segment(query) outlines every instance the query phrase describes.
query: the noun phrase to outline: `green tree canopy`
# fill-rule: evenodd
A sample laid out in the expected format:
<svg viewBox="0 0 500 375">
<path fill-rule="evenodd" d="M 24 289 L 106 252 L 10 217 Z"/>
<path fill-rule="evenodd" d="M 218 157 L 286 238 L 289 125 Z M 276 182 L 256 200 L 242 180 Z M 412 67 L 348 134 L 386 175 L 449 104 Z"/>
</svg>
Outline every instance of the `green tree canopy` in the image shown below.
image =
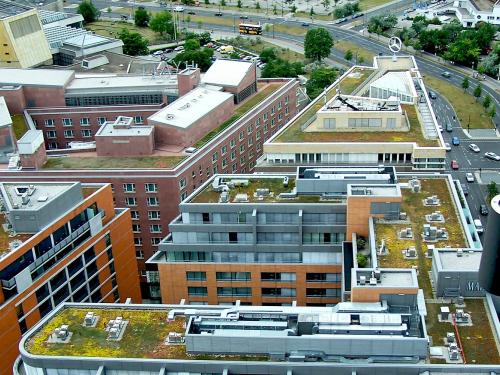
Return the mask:
<svg viewBox="0 0 500 375">
<path fill-rule="evenodd" d="M 322 28 L 309 29 L 305 38 L 304 47 L 305 57 L 320 61 L 324 58 L 328 57 L 333 46 L 333 39 L 330 33 L 326 29 Z"/>
<path fill-rule="evenodd" d="M 311 78 L 307 81 L 306 88 L 308 96 L 312 99 L 316 98 L 325 88 L 329 86 L 334 82 L 337 77 L 337 72 L 335 69 L 327 67 L 323 67 L 315 70 L 311 72 Z"/>
<path fill-rule="evenodd" d="M 485 110 L 488 110 L 489 106 L 490 108 L 491 102 L 491 97 L 488 95 L 486 95 L 483 101 L 483 106 Z"/>
<path fill-rule="evenodd" d="M 368 31 L 371 33 L 381 34 L 393 28 L 397 23 L 397 16 L 390 14 L 382 15 L 371 17 L 368 23 Z"/>
<path fill-rule="evenodd" d="M 130 33 L 127 29 L 123 29 L 118 36 L 124 42 L 123 51 L 126 55 L 134 56 L 141 55 L 145 55 L 149 53 L 148 46 L 148 40 L 142 37 L 140 33 L 134 32 Z"/>
<path fill-rule="evenodd" d="M 492 181 L 487 185 L 488 196 L 489 200 L 490 200 L 499 193 L 499 191 L 496 182 Z"/>
<path fill-rule="evenodd" d="M 172 21 L 172 16 L 170 12 L 166 11 L 162 11 L 154 15 L 149 22 L 149 26 L 152 31 L 159 33 L 163 37 L 168 35 L 172 37 L 174 33 L 174 25 Z"/>
<path fill-rule="evenodd" d="M 260 56 L 259 56 L 262 62 L 266 63 L 277 58 L 276 50 L 273 48 L 265 48 L 260 54 Z"/>
<path fill-rule="evenodd" d="M 191 39 L 187 39 L 185 42 L 184 47 L 185 51 L 192 51 L 200 49 L 200 43 L 198 39 L 193 38 Z"/>
<path fill-rule="evenodd" d="M 482 88 L 480 84 L 478 84 L 475 88 L 473 92 L 473 94 L 476 99 L 476 101 L 478 100 L 482 93 Z"/>
<path fill-rule="evenodd" d="M 347 50 L 344 56 L 345 59 L 349 61 L 351 61 L 353 57 L 353 52 L 351 50 Z"/>
<path fill-rule="evenodd" d="M 261 72 L 261 78 L 271 78 L 276 77 L 280 78 L 285 77 L 296 77 L 303 73 L 304 68 L 302 62 L 291 62 L 277 58 L 269 61 Z"/>
<path fill-rule="evenodd" d="M 468 89 L 470 85 L 469 80 L 467 76 L 465 76 L 463 80 L 461 85 L 464 90 L 464 92 Z"/>
<path fill-rule="evenodd" d="M 472 62 L 477 62 L 479 56 L 481 51 L 474 40 L 464 37 L 460 37 L 458 40 L 450 44 L 447 51 L 444 56 L 448 60 L 461 64 L 468 65 Z"/>
<path fill-rule="evenodd" d="M 140 6 L 136 11 L 135 13 L 134 20 L 135 25 L 139 27 L 147 27 L 150 19 L 150 15 L 145 8 Z"/>
<path fill-rule="evenodd" d="M 334 15 L 337 19 L 340 18 L 347 17 L 354 14 L 355 13 L 360 11 L 360 9 L 359 2 L 357 2 L 351 3 L 349 2 L 344 5 L 335 8 Z"/>
<path fill-rule="evenodd" d="M 206 71 L 212 63 L 211 59 L 214 53 L 213 49 L 207 48 L 200 48 L 197 40 L 190 39 L 185 42 L 185 51 L 182 52 L 176 55 L 173 60 L 181 66 L 186 66 L 186 64 L 195 63 L 202 71 Z M 189 49 L 197 45 L 199 47 L 196 49 Z"/>
<path fill-rule="evenodd" d="M 84 0 L 78 5 L 77 12 L 77 13 L 81 14 L 84 19 L 84 22 L 87 23 L 93 22 L 97 20 L 100 16 L 100 12 L 95 6 L 92 2 L 91 0 Z"/>
</svg>

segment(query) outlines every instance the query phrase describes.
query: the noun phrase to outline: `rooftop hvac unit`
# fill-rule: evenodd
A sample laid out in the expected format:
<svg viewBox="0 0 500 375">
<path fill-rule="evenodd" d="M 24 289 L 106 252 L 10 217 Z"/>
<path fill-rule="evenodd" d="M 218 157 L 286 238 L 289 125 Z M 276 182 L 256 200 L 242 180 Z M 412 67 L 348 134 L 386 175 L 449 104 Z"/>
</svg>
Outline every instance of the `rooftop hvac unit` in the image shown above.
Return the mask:
<svg viewBox="0 0 500 375">
<path fill-rule="evenodd" d="M 359 284 L 361 285 L 365 285 L 366 283 L 366 276 L 360 276 L 359 280 Z"/>
<path fill-rule="evenodd" d="M 288 187 L 289 183 L 289 179 L 288 176 L 285 176 L 283 179 L 283 187 Z"/>
<path fill-rule="evenodd" d="M 377 279 L 373 277 L 371 279 L 370 277 L 369 284 L 373 286 L 377 285 Z"/>
</svg>

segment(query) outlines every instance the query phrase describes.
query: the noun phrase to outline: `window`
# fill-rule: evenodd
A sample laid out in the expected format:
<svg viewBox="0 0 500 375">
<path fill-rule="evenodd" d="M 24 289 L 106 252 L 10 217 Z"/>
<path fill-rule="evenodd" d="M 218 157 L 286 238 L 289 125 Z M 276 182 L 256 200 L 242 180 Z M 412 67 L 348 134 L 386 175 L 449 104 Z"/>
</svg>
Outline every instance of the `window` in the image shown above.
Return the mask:
<svg viewBox="0 0 500 375">
<path fill-rule="evenodd" d="M 97 120 L 98 125 L 105 125 L 103 124 L 107 121 L 106 117 L 98 117 Z"/>
<path fill-rule="evenodd" d="M 263 281 L 284 282 L 291 282 L 296 281 L 296 275 L 295 273 L 283 272 L 282 273 L 276 272 L 262 272 L 261 275 L 261 280 Z"/>
<path fill-rule="evenodd" d="M 236 159 L 236 152 L 234 149 L 231 153 L 230 157 L 232 161 Z"/>
<path fill-rule="evenodd" d="M 271 109 L 271 115 L 274 115 L 276 111 L 276 107 L 274 105 Z"/>
<path fill-rule="evenodd" d="M 141 116 L 134 116 L 134 123 L 137 124 L 143 124 L 143 117 Z"/>
<path fill-rule="evenodd" d="M 249 137 L 248 140 L 248 145 L 249 147 L 253 145 L 253 137 Z"/>
<path fill-rule="evenodd" d="M 146 183 L 145 186 L 145 191 L 148 193 L 153 193 L 158 191 L 156 183 Z"/>
<path fill-rule="evenodd" d="M 268 124 L 264 125 L 264 133 L 267 133 L 269 129 L 268 125 L 266 125 Z"/>
<path fill-rule="evenodd" d="M 278 110 L 281 110 L 283 105 L 282 101 L 279 101 L 278 104 Z"/>
<path fill-rule="evenodd" d="M 64 137 L 67 138 L 72 138 L 74 137 L 73 130 L 65 130 L 64 133 Z"/>
<path fill-rule="evenodd" d="M 136 258 L 139 259 L 144 259 L 144 251 L 141 249 L 136 249 L 135 254 L 136 252 Z"/>
<path fill-rule="evenodd" d="M 125 204 L 128 206 L 135 206 L 137 205 L 137 201 L 135 197 L 126 197 L 125 200 Z"/>
<path fill-rule="evenodd" d="M 188 194 L 187 192 L 182 192 L 184 193 L 181 193 L 180 198 L 181 203 L 183 201 L 187 198 Z"/>
<path fill-rule="evenodd" d="M 179 187 L 180 189 L 184 189 L 186 186 L 186 179 L 185 177 L 183 178 L 179 181 Z M 201 168 L 200 171 L 201 173 Z"/>
<path fill-rule="evenodd" d="M 256 146 L 256 151 L 259 152 L 260 152 L 262 145 L 261 147 L 261 143 L 257 143 Z"/>
<path fill-rule="evenodd" d="M 273 119 L 275 118 L 271 119 L 271 127 L 274 127 L 275 125 L 275 119 Z"/>
<path fill-rule="evenodd" d="M 243 144 L 241 144 L 239 149 L 240 153 L 244 152 L 245 150 L 245 145 Z"/>
<path fill-rule="evenodd" d="M 253 131 L 253 125 L 249 125 L 247 128 L 247 134 L 251 134 Z"/>
<path fill-rule="evenodd" d="M 56 131 L 48 131 L 46 132 L 47 138 L 56 138 Z"/>
<path fill-rule="evenodd" d="M 83 126 L 89 126 L 90 124 L 90 119 L 88 118 L 81 118 L 80 121 L 80 125 Z"/>
<path fill-rule="evenodd" d="M 237 169 L 237 164 L 233 164 L 232 167 L 232 172 L 235 173 L 236 173 Z"/>
<path fill-rule="evenodd" d="M 134 245 L 137 246 L 142 246 L 143 242 L 142 243 L 142 238 L 140 237 L 134 237 Z"/>
<path fill-rule="evenodd" d="M 212 161 L 213 163 L 217 162 L 218 158 L 218 154 L 216 151 L 212 156 Z"/>
<path fill-rule="evenodd" d="M 242 130 L 239 134 L 239 139 L 241 142 L 244 138 L 244 133 Z"/>
<path fill-rule="evenodd" d="M 222 168 L 228 167 L 227 166 L 227 160 L 228 159 L 224 158 L 222 160 Z"/>
<path fill-rule="evenodd" d="M 55 122 L 54 119 L 46 119 L 45 122 L 45 126 L 48 127 L 53 127 L 55 126 Z"/>
<path fill-rule="evenodd" d="M 295 297 L 296 295 L 296 289 L 294 288 L 263 288 L 262 287 L 261 292 L 264 297 L 268 296 L 273 297 Z"/>
<path fill-rule="evenodd" d="M 190 281 L 206 281 L 206 272 L 202 271 L 187 271 L 186 274 L 186 279 Z"/>
<path fill-rule="evenodd" d="M 62 121 L 63 126 L 72 126 L 73 124 L 73 123 L 72 119 L 68 118 L 63 118 Z"/>
<path fill-rule="evenodd" d="M 159 246 L 157 245 L 161 242 L 162 238 L 158 237 L 152 237 L 151 240 L 151 245 L 154 246 Z"/>
<path fill-rule="evenodd" d="M 351 128 L 372 127 L 381 127 L 382 125 L 382 119 L 378 118 L 349 118 L 348 121 L 348 127 Z"/>
<path fill-rule="evenodd" d="M 323 121 L 323 128 L 328 129 L 335 129 L 336 127 L 336 119 L 334 118 L 325 118 Z"/>
<path fill-rule="evenodd" d="M 140 224 L 132 224 L 132 229 L 134 233 L 139 233 L 141 232 L 141 228 Z"/>
<path fill-rule="evenodd" d="M 288 104 L 289 102 L 289 95 L 285 96 L 285 104 Z"/>
<path fill-rule="evenodd" d="M 245 156 L 241 156 L 240 159 L 240 163 L 242 166 L 245 162 Z"/>
<path fill-rule="evenodd" d="M 306 276 L 306 281 L 309 282 L 340 282 L 341 278 L 340 273 L 307 273 Z"/>
<path fill-rule="evenodd" d="M 281 113 L 279 114 L 278 115 L 278 120 L 279 122 L 283 120 L 283 114 Z"/>
<path fill-rule="evenodd" d="M 223 146 L 221 149 L 221 155 L 225 155 L 227 152 L 227 146 Z"/>
<path fill-rule="evenodd" d="M 157 197 L 147 197 L 147 205 L 150 206 L 157 206 L 159 205 L 159 201 Z"/>
<path fill-rule="evenodd" d="M 256 140 L 260 140 L 261 138 L 261 130 L 260 130 L 256 132 Z"/>
<path fill-rule="evenodd" d="M 216 272 L 216 280 L 219 281 L 247 281 L 251 280 L 251 273 L 249 272 Z"/>
<path fill-rule="evenodd" d="M 160 211 L 148 211 L 148 219 L 151 220 L 160 220 Z"/>
<path fill-rule="evenodd" d="M 220 296 L 250 296 L 252 295 L 251 288 L 249 287 L 218 287 L 217 290 L 217 295 Z"/>
<path fill-rule="evenodd" d="M 259 127 L 261 124 L 261 119 L 260 118 L 261 117 L 257 118 L 256 123 L 256 127 Z"/>
<path fill-rule="evenodd" d="M 132 220 L 139 220 L 139 212 L 134 210 L 132 210 L 131 212 L 130 210 Z"/>
<path fill-rule="evenodd" d="M 150 226 L 150 233 L 161 233 L 162 229 L 162 225 L 160 224 L 153 224 L 151 225 Z"/>
<path fill-rule="evenodd" d="M 123 189 L 125 193 L 134 193 L 136 191 L 134 183 L 126 183 L 124 184 L 123 185 Z"/>
<path fill-rule="evenodd" d="M 82 132 L 81 133 L 82 137 L 86 138 L 90 138 L 92 135 L 92 131 L 89 129 L 84 129 L 80 131 Z"/>
<path fill-rule="evenodd" d="M 236 142 L 235 139 L 232 139 L 230 142 L 230 147 L 233 148 L 236 146 Z"/>
<path fill-rule="evenodd" d="M 207 294 L 207 287 L 197 287 L 189 286 L 188 289 L 188 295 L 193 296 L 206 296 Z"/>
<path fill-rule="evenodd" d="M 396 118 L 387 118 L 387 128 L 392 129 L 396 128 Z"/>
<path fill-rule="evenodd" d="M 269 116 L 268 112 L 267 112 L 263 114 L 263 120 L 266 121 L 267 121 Z"/>
<path fill-rule="evenodd" d="M 285 115 L 288 115 L 289 113 L 289 107 L 287 107 L 289 106 L 285 107 Z"/>
</svg>

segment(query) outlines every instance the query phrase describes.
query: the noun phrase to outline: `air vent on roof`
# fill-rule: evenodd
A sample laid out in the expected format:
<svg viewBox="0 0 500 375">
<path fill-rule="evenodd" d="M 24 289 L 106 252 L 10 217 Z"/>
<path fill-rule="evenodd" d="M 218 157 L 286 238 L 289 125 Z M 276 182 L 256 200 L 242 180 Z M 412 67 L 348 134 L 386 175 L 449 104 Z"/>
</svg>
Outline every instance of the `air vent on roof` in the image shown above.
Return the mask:
<svg viewBox="0 0 500 375">
<path fill-rule="evenodd" d="M 40 202 L 46 202 L 48 200 L 48 196 L 41 196 L 39 197 L 38 197 L 37 201 Z"/>
<path fill-rule="evenodd" d="M 166 119 L 170 119 L 168 120 L 174 119 L 175 116 L 172 114 L 167 114 L 166 117 Z"/>
</svg>

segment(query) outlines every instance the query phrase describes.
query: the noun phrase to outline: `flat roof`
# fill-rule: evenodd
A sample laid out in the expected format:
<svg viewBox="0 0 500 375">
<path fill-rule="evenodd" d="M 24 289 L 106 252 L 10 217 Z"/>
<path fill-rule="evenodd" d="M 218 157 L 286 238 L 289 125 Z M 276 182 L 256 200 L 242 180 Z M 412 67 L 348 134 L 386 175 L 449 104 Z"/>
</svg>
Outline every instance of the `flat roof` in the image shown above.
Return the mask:
<svg viewBox="0 0 500 375">
<path fill-rule="evenodd" d="M 166 75 L 161 76 L 143 75 L 127 75 L 105 74 L 82 74 L 80 73 L 75 75 L 75 79 L 67 86 L 66 93 L 70 94 L 85 90 L 94 89 L 97 93 L 107 89 L 135 89 L 139 88 L 150 89 L 156 87 L 164 88 L 166 86 L 175 85 L 177 88 L 177 81 L 176 77 L 170 77 Z"/>
<path fill-rule="evenodd" d="M 419 286 L 416 274 L 416 271 L 410 268 L 404 269 L 389 269 L 387 268 L 379 269 L 380 273 L 380 278 L 376 285 L 370 285 L 369 282 L 372 275 L 372 270 L 360 268 L 356 269 L 353 268 L 353 273 L 354 271 L 356 278 L 352 280 L 356 282 L 356 286 L 373 287 L 407 287 L 418 288 Z M 362 285 L 360 283 L 359 276 L 366 276 L 366 284 Z"/>
<path fill-rule="evenodd" d="M 390 185 L 362 184 L 353 184 L 348 186 L 348 196 L 363 196 L 370 197 L 374 196 L 389 197 L 401 197 L 401 191 L 398 184 Z"/>
<path fill-rule="evenodd" d="M 127 118 L 120 123 L 120 117 L 118 119 L 112 122 L 107 122 L 100 127 L 95 136 L 109 136 L 113 137 L 126 136 L 147 136 L 151 134 L 154 130 L 154 126 L 144 125 L 134 125 L 124 124 L 123 121 L 126 121 Z"/>
<path fill-rule="evenodd" d="M 17 15 L 31 10 L 35 8 L 13 2 L 4 0 L 0 0 L 0 19 L 2 19 Z"/>
<path fill-rule="evenodd" d="M 320 111 L 324 113 L 333 112 L 343 112 L 366 111 L 401 111 L 399 99 L 395 97 L 386 99 L 357 96 L 344 95 L 338 94 L 324 106 Z"/>
<path fill-rule="evenodd" d="M 3 96 L 0 96 L 0 127 L 6 126 L 12 124 L 12 119 L 10 115 L 10 113 L 7 107 L 5 100 Z"/>
<path fill-rule="evenodd" d="M 27 69 L 5 68 L 0 68 L 0 86 L 5 85 L 50 86 L 63 87 L 69 83 L 73 77 L 74 72 L 72 70 L 52 69 Z"/>
<path fill-rule="evenodd" d="M 438 249 L 433 253 L 438 255 L 439 257 L 442 268 L 442 270 L 448 270 L 469 271 L 476 272 L 479 268 L 482 253 L 481 251 L 464 251 L 459 254 L 456 250 Z"/>
<path fill-rule="evenodd" d="M 253 63 L 252 62 L 226 59 L 217 59 L 210 67 L 204 75 L 202 76 L 201 81 L 203 83 L 226 86 L 238 86 L 252 67 Z"/>
<path fill-rule="evenodd" d="M 80 182 L 43 182 L 45 183 L 37 182 L 26 182 L 8 183 L 4 182 L 0 184 L 0 190 L 4 199 L 7 201 L 7 210 L 12 213 L 16 211 L 29 210 L 29 211 L 38 210 L 59 196 L 63 193 Z M 23 204 L 23 200 L 22 196 L 26 193 L 29 200 L 27 204 Z"/>
<path fill-rule="evenodd" d="M 149 117 L 148 120 L 153 121 L 159 124 L 172 126 L 180 128 L 187 128 L 195 122 L 209 113 L 233 97 L 233 94 L 204 87 L 198 87 L 178 99 L 159 111 Z"/>
</svg>

